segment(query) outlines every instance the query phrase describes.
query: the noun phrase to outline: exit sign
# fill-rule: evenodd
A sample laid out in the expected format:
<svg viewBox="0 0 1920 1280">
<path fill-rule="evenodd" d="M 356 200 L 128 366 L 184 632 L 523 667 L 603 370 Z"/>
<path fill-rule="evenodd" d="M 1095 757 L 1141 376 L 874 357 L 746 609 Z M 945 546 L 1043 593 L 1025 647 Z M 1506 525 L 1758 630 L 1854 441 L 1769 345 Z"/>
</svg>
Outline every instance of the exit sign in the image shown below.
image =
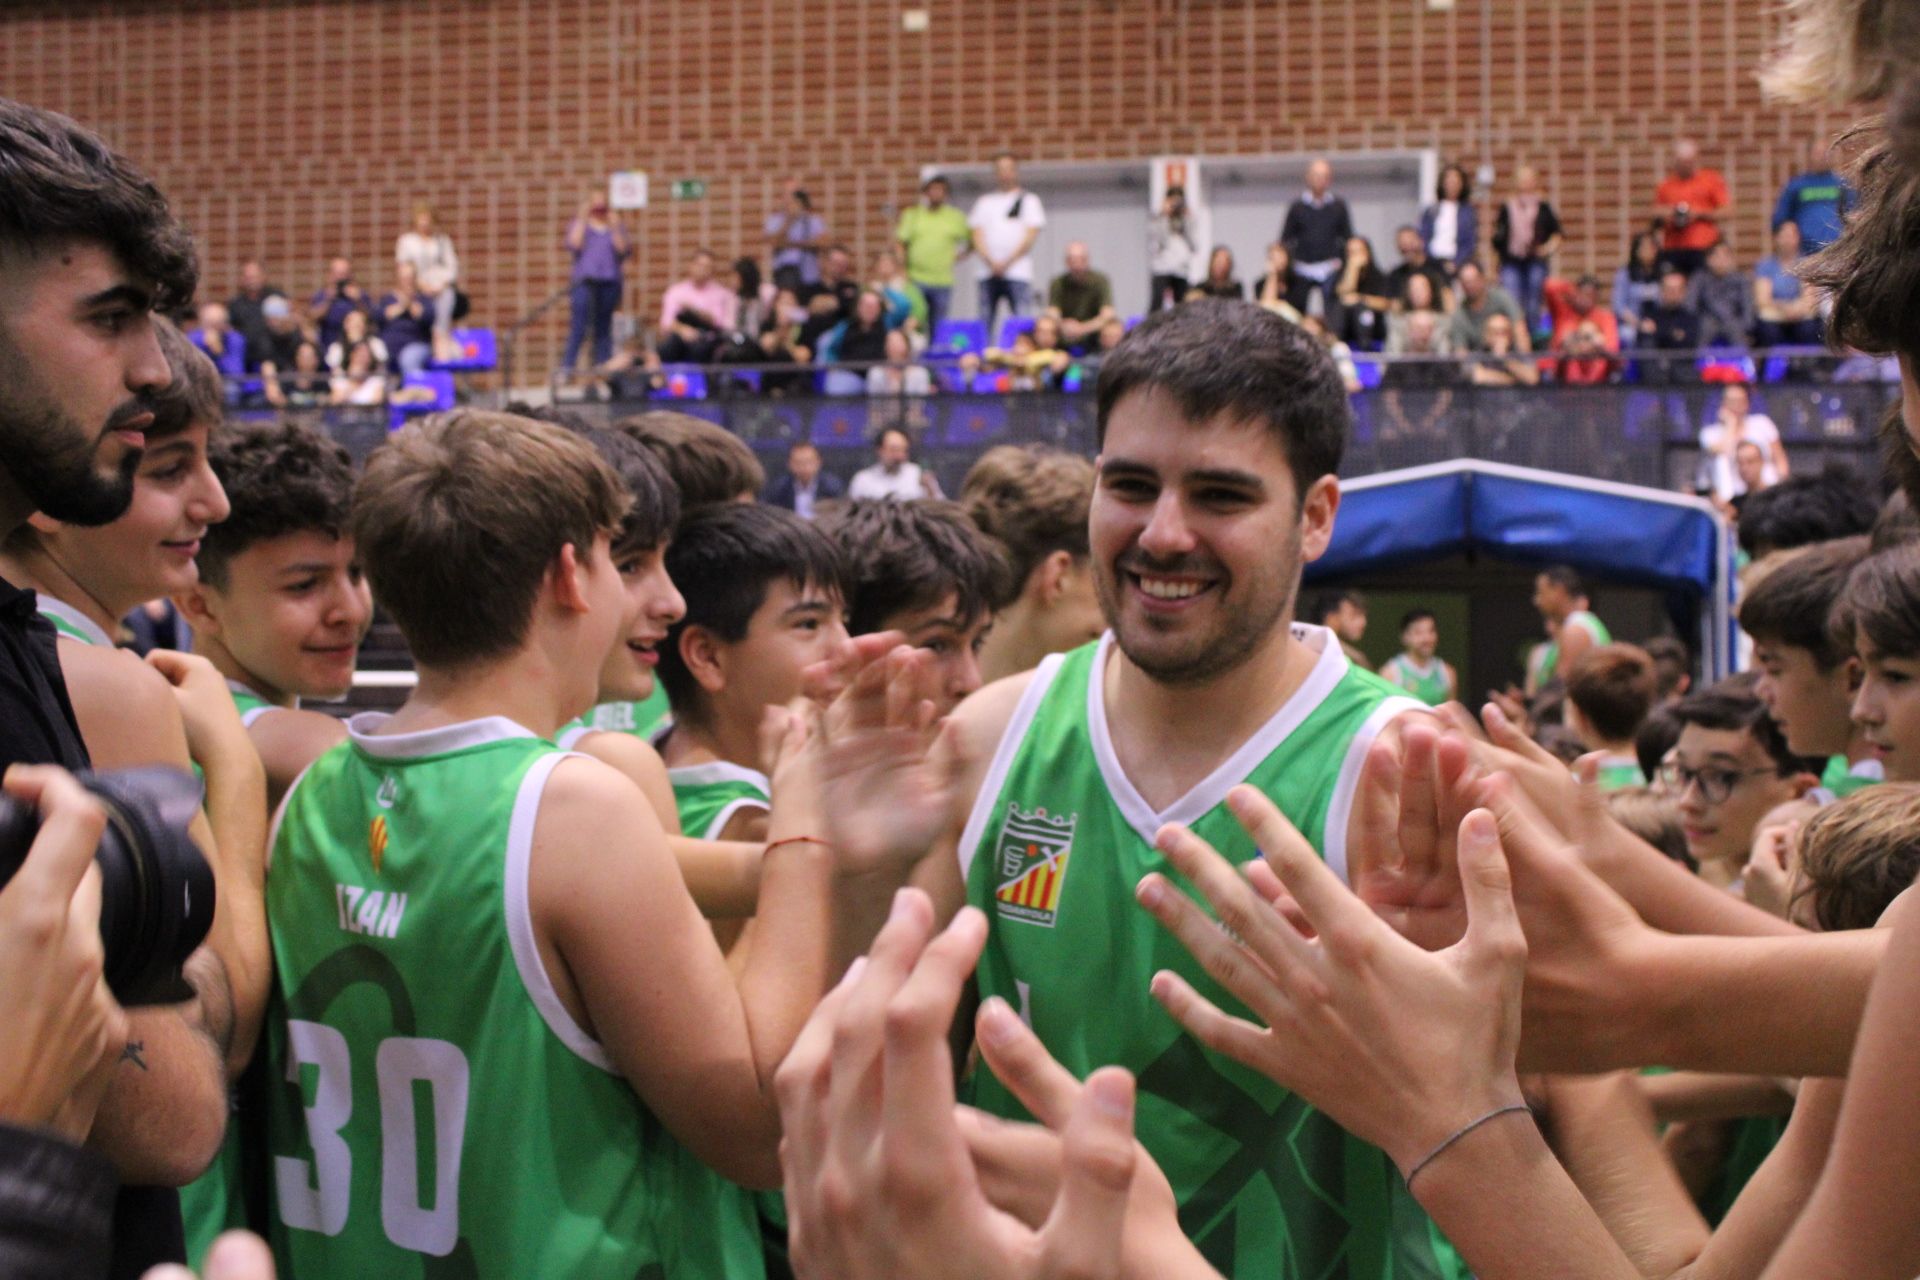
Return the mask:
<svg viewBox="0 0 1920 1280">
<path fill-rule="evenodd" d="M 707 193 L 707 184 L 704 179 L 692 178 L 676 180 L 671 183 L 671 197 L 676 200 L 702 200 Z"/>
</svg>

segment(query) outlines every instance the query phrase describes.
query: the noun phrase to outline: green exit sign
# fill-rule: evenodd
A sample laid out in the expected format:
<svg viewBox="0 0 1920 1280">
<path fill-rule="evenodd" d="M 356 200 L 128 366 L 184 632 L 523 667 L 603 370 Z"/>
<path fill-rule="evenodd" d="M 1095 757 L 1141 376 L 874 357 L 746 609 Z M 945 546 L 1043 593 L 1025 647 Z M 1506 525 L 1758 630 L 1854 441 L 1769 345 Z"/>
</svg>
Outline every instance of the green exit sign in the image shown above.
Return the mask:
<svg viewBox="0 0 1920 1280">
<path fill-rule="evenodd" d="M 707 191 L 707 183 L 701 178 L 675 180 L 671 184 L 671 197 L 676 200 L 696 200 L 703 199 Z"/>
</svg>

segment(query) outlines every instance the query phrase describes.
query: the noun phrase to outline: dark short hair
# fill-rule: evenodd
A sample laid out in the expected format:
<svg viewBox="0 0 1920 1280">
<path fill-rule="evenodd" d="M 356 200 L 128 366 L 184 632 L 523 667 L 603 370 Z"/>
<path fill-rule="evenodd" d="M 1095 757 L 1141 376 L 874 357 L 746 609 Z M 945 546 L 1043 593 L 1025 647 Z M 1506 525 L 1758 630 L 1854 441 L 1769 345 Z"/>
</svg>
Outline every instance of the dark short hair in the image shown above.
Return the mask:
<svg viewBox="0 0 1920 1280">
<path fill-rule="evenodd" d="M 951 188 L 951 182 L 942 174 L 933 174 L 924 180 L 921 186 L 922 192 L 936 184 Z"/>
<path fill-rule="evenodd" d="M 197 423 L 217 428 L 224 422 L 225 384 L 213 360 L 169 320 L 156 316 L 153 321 L 162 354 L 166 358 L 171 376 L 171 384 L 150 396 L 153 420 L 146 433 L 150 442 L 176 435 Z"/>
<path fill-rule="evenodd" d="M 64 115 L 0 97 L 0 246 L 33 254 L 60 241 L 83 240 L 105 244 L 129 272 L 152 284 L 155 309 L 166 310 L 189 303 L 197 286 L 198 266 L 192 238 L 171 213 L 167 200 L 155 184 L 95 134 Z"/>
<path fill-rule="evenodd" d="M 1570 597 L 1578 598 L 1587 596 L 1588 592 L 1582 576 L 1574 567 L 1564 564 L 1554 564 L 1541 569 L 1538 576 L 1564 589 Z"/>
<path fill-rule="evenodd" d="M 227 519 L 206 529 L 196 560 L 200 577 L 219 590 L 228 586 L 230 560 L 257 543 L 296 533 L 315 532 L 337 539 L 346 533 L 355 481 L 351 458 L 345 448 L 321 432 L 291 421 L 260 424 L 237 424 L 219 432 L 208 445 L 209 464 L 225 490 L 231 508 Z"/>
<path fill-rule="evenodd" d="M 1849 132 L 1841 145 L 1871 139 L 1850 170 L 1856 199 L 1840 237 L 1799 268 L 1809 287 L 1826 294 L 1832 302 L 1827 338 L 1837 348 L 1851 348 L 1875 354 L 1902 354 L 1920 361 L 1920 309 L 1913 305 L 1920 293 L 1920 174 L 1907 164 L 1877 122 Z"/>
<path fill-rule="evenodd" d="M 1763 490 L 1749 495 L 1742 506 L 1737 530 L 1739 546 L 1755 560 L 1770 551 L 1784 550 L 1870 532 L 1879 511 L 1872 487 L 1850 468 L 1834 463 L 1816 474 L 1794 474 Z"/>
<path fill-rule="evenodd" d="M 1916 513 L 1915 504 L 1905 488 L 1896 488 L 1883 504 L 1871 532 L 1871 549 L 1877 552 L 1920 537 L 1920 513 Z M 1905 434 L 1903 427 L 1901 447 L 1912 456 L 1904 440 Z"/>
<path fill-rule="evenodd" d="M 1836 624 L 1849 632 L 1862 634 L 1881 652 L 1904 659 L 1920 656 L 1920 569 L 1920 542 L 1908 542 L 1869 556 L 1853 569 L 1836 610 Z"/>
<path fill-rule="evenodd" d="M 1587 273 L 1580 276 L 1576 281 L 1576 288 L 1598 290 L 1601 286 L 1601 282 L 1597 276 Z"/>
<path fill-rule="evenodd" d="M 1868 539 L 1861 535 L 1813 545 L 1783 558 L 1746 591 L 1737 611 L 1741 628 L 1760 643 L 1786 645 L 1808 650 L 1818 668 L 1829 672 L 1853 654 L 1853 636 L 1837 634 L 1832 624 L 1835 608 L 1845 591 L 1851 571 L 1869 554 Z"/>
<path fill-rule="evenodd" d="M 651 449 L 675 484 L 683 515 L 710 504 L 736 502 L 741 494 L 758 495 L 765 484 L 765 470 L 749 446 L 724 428 L 699 417 L 675 411 L 655 410 L 620 419 L 613 429 L 630 436 Z"/>
<path fill-rule="evenodd" d="M 1011 590 L 1003 549 L 978 529 L 957 502 L 929 500 L 907 501 L 854 501 L 819 515 L 820 526 L 838 545 L 847 563 L 849 632 L 855 636 L 880 631 L 890 617 L 936 605 L 949 594 L 956 596 L 959 613 L 970 619 L 1001 607 Z"/>
<path fill-rule="evenodd" d="M 1437 616 L 1432 610 L 1424 608 L 1415 608 L 1404 613 L 1400 622 L 1400 631 L 1403 632 L 1416 622 L 1423 620 L 1431 620 L 1437 624 Z"/>
<path fill-rule="evenodd" d="M 1327 350 L 1302 328 L 1247 302 L 1207 298 L 1155 313 L 1127 334 L 1102 363 L 1097 386 L 1097 430 L 1102 448 L 1111 414 L 1126 395 L 1156 389 L 1169 395 L 1188 422 L 1201 423 L 1224 413 L 1243 422 L 1264 424 L 1283 448 L 1300 497 L 1320 478 L 1337 472 L 1350 429 L 1351 409 L 1347 392 Z"/>
<path fill-rule="evenodd" d="M 1657 684 L 1653 660 L 1645 650 L 1630 644 L 1618 643 L 1595 647 L 1581 655 L 1566 678 L 1566 699 L 1607 743 L 1633 739 L 1653 706 Z"/>
<path fill-rule="evenodd" d="M 1364 597 L 1359 591 L 1351 589 L 1328 589 L 1320 592 L 1314 596 L 1304 617 L 1317 624 L 1323 624 L 1327 618 L 1338 612 L 1344 604 L 1350 603 L 1364 612 L 1367 606 Z"/>
<path fill-rule="evenodd" d="M 811 523 L 786 509 L 729 502 L 690 511 L 665 556 L 666 571 L 686 599 L 686 613 L 674 624 L 659 651 L 659 677 L 677 714 L 699 719 L 702 692 L 679 651 L 681 639 L 689 627 L 700 627 L 731 643 L 745 638 L 753 616 L 765 602 L 770 585 L 783 580 L 802 590 L 811 585 L 843 601 L 848 594 L 844 561 L 838 546 Z"/>
<path fill-rule="evenodd" d="M 1672 704 L 1672 713 L 1680 726 L 1694 725 L 1704 729 L 1719 731 L 1747 731 L 1769 755 L 1780 777 L 1802 772 L 1820 775 L 1826 761 L 1795 755 L 1789 748 L 1784 734 L 1755 690 L 1755 680 L 1751 672 L 1721 680 L 1704 690 L 1687 696 Z"/>
<path fill-rule="evenodd" d="M 1667 703 L 1655 707 L 1643 722 L 1635 738 L 1635 754 L 1643 775 L 1650 780 L 1656 776 L 1664 759 L 1677 742 L 1683 725 L 1675 713 L 1673 704 Z"/>
<path fill-rule="evenodd" d="M 652 450 L 630 434 L 596 424 L 575 411 L 548 406 L 525 408 L 510 405 L 510 412 L 563 427 L 586 440 L 616 470 L 633 500 L 610 549 L 617 558 L 660 547 L 672 537 L 682 512 L 677 485 Z"/>
<path fill-rule="evenodd" d="M 1685 642 L 1672 635 L 1660 635 L 1649 638 L 1642 646 L 1653 662 L 1655 671 L 1655 700 L 1664 702 L 1678 692 L 1683 679 L 1693 674 L 1692 654 Z"/>
</svg>

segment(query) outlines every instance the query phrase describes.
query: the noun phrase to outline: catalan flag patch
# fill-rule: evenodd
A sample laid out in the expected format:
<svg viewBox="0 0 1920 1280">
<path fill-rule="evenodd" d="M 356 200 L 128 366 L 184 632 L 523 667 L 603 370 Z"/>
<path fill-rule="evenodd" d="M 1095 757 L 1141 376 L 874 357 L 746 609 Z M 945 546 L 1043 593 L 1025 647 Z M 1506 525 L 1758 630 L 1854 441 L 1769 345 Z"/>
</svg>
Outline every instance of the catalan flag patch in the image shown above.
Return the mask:
<svg viewBox="0 0 1920 1280">
<path fill-rule="evenodd" d="M 1010 804 L 996 848 L 997 887 L 994 896 L 999 917 L 1050 928 L 1056 923 L 1078 815 L 1051 815 L 1042 807 L 1026 813 L 1016 804 Z"/>
</svg>

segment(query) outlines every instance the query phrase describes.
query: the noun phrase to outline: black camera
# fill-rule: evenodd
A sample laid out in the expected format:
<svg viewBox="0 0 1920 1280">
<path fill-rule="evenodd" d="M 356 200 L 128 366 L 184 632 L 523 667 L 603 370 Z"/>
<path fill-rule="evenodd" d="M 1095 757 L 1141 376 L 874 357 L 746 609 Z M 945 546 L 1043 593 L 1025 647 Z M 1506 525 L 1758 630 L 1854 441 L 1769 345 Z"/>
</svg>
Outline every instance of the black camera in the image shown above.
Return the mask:
<svg viewBox="0 0 1920 1280">
<path fill-rule="evenodd" d="M 100 931 L 105 950 L 104 977 L 117 1000 L 126 1007 L 179 1003 L 194 996 L 182 973 L 182 965 L 205 938 L 215 915 L 215 886 L 212 870 L 187 832 L 201 802 L 201 785 L 191 774 L 169 767 L 147 767 L 100 773 L 80 772 L 75 777 L 105 806 L 107 822 L 94 857 L 101 874 Z M 10 881 L 26 857 L 39 828 L 39 814 L 13 796 L 0 794 L 0 886 Z"/>
</svg>

